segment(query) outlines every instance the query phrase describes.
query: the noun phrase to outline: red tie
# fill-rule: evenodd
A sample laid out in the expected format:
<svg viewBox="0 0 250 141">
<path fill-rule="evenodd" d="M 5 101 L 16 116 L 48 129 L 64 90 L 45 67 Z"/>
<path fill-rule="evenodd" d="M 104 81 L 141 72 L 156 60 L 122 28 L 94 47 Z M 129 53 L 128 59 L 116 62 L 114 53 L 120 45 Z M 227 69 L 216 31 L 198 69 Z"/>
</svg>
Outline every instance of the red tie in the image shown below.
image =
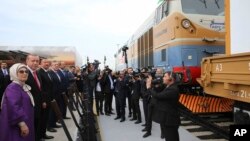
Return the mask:
<svg viewBox="0 0 250 141">
<path fill-rule="evenodd" d="M 33 71 L 33 75 L 37 85 L 39 89 L 40 90 L 41 90 L 40 83 L 38 79 L 36 71 Z"/>
</svg>

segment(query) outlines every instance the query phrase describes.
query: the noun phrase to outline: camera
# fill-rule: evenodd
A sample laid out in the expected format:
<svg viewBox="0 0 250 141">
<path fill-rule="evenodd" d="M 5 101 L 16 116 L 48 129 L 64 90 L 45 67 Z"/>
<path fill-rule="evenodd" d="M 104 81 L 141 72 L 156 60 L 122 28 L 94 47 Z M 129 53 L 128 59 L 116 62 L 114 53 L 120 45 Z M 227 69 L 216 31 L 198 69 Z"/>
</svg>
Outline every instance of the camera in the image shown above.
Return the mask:
<svg viewBox="0 0 250 141">
<path fill-rule="evenodd" d="M 101 61 L 96 60 L 94 60 L 93 64 L 96 65 L 102 64 L 99 62 Z"/>
<path fill-rule="evenodd" d="M 154 78 L 156 77 L 156 70 L 151 70 L 149 73 L 149 75 L 153 76 L 151 77 Z"/>
<path fill-rule="evenodd" d="M 82 73 L 83 72 L 85 72 L 87 70 L 88 66 L 86 63 L 85 65 L 81 66 Z"/>
<path fill-rule="evenodd" d="M 156 85 L 163 84 L 163 78 L 161 76 L 158 76 L 154 77 L 154 78 L 151 83 L 152 85 Z"/>
<path fill-rule="evenodd" d="M 163 84 L 163 74 L 157 74 L 156 71 L 155 71 L 153 79 L 151 83 L 153 84 L 151 85 L 156 85 Z"/>
<path fill-rule="evenodd" d="M 133 72 L 133 78 L 138 77 L 140 77 L 141 73 L 139 72 Z"/>
<path fill-rule="evenodd" d="M 122 49 L 122 51 L 126 52 L 128 49 L 128 47 L 127 46 L 123 46 Z"/>
<path fill-rule="evenodd" d="M 98 60 L 94 60 L 94 62 L 92 63 L 94 67 L 96 69 L 98 69 L 99 65 L 100 64 L 101 64 Z M 89 63 L 88 66 L 89 68 L 89 66 L 91 63 Z"/>
</svg>

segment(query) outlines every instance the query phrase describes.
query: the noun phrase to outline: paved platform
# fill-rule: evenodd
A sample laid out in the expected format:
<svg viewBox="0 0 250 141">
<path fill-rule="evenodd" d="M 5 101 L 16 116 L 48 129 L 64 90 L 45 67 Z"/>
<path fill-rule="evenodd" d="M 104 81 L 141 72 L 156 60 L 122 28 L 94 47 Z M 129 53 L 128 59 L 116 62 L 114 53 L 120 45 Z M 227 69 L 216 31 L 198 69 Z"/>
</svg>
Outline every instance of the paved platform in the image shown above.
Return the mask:
<svg viewBox="0 0 250 141">
<path fill-rule="evenodd" d="M 152 127 L 152 132 L 151 130 L 152 135 L 146 138 L 142 137 L 145 132 L 140 131 L 144 128 L 142 125 L 144 123 L 139 124 L 134 124 L 135 121 L 130 121 L 128 117 L 127 107 L 126 109 L 126 121 L 121 123 L 120 120 L 115 120 L 113 119 L 117 116 L 115 114 L 110 116 L 102 115 L 98 116 L 98 120 L 100 131 L 101 138 L 102 140 L 100 141 L 161 141 L 165 140 L 160 138 L 160 125 L 157 123 L 153 122 Z M 179 129 L 180 141 L 201 141 L 197 137 L 193 135 L 183 128 L 181 126 Z M 140 101 L 141 112 L 143 113 L 142 107 L 142 103 Z M 142 121 L 144 122 L 144 116 L 142 113 Z M 115 107 L 114 104 L 113 107 Z"/>
<path fill-rule="evenodd" d="M 58 131 L 54 133 L 50 132 L 46 131 L 48 132 L 46 132 L 48 136 L 49 135 L 54 136 L 54 139 L 45 140 L 48 141 L 68 141 L 67 137 L 63 129 L 64 128 L 54 128 Z M 64 120 L 65 123 L 68 129 L 73 140 L 74 141 L 76 140 L 77 136 L 77 129 L 69 112 L 67 112 L 67 117 L 71 117 L 71 119 L 68 119 Z M 75 117 L 76 115 L 77 120 L 79 120 L 79 117 L 77 112 L 75 110 L 74 112 Z"/>
<path fill-rule="evenodd" d="M 97 120 L 99 125 L 100 137 L 98 137 L 98 141 L 161 141 L 165 140 L 160 138 L 160 125 L 156 123 L 153 122 L 152 127 L 152 135 L 146 138 L 142 137 L 145 132 L 140 131 L 144 128 L 142 125 L 144 123 L 138 124 L 134 124 L 135 121 L 130 121 L 128 117 L 127 107 L 126 109 L 126 118 L 125 122 L 120 123 L 120 120 L 115 120 L 113 119 L 117 116 L 115 114 L 110 116 L 103 115 L 97 116 L 96 120 Z M 190 133 L 186 130 L 184 128 L 180 127 L 179 129 L 180 141 L 201 141 L 196 137 Z M 48 135 L 51 135 L 55 137 L 54 139 L 46 140 L 47 141 L 68 141 L 68 140 L 64 132 L 63 128 L 57 128 L 57 132 L 55 133 L 47 132 Z M 72 118 L 70 119 L 64 120 L 67 126 L 73 140 L 76 141 L 77 139 L 77 129 L 74 123 Z M 79 116 L 78 116 L 77 112 L 74 112 L 78 120 L 79 120 Z M 144 116 L 142 113 L 142 121 L 145 122 Z M 142 107 L 142 103 L 140 101 L 141 111 L 143 113 Z M 68 111 L 67 117 L 71 117 Z M 113 107 L 115 107 L 114 105 L 113 103 Z"/>
</svg>

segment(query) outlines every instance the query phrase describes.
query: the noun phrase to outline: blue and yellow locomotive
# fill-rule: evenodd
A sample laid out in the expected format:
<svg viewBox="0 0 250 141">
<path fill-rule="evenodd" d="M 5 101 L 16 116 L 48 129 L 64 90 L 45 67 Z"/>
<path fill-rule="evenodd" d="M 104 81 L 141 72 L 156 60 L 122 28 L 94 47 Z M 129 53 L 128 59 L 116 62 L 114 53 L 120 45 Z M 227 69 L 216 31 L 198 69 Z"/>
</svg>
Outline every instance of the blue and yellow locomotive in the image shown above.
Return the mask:
<svg viewBox="0 0 250 141">
<path fill-rule="evenodd" d="M 197 85 L 196 78 L 200 76 L 200 63 L 203 57 L 212 56 L 216 54 L 224 54 L 225 50 L 225 39 L 224 16 L 224 0 L 167 0 L 157 7 L 157 8 L 152 14 L 134 34 L 129 40 L 127 44 L 128 48 L 127 52 L 128 66 L 135 68 L 140 68 L 149 66 L 162 67 L 166 70 L 172 70 L 182 75 L 182 80 L 183 84 Z M 117 52 L 116 59 L 116 67 L 118 70 L 124 68 L 125 66 L 122 55 L 122 48 Z"/>
<path fill-rule="evenodd" d="M 151 66 L 156 67 L 161 67 L 167 70 L 175 71 L 181 78 L 181 82 L 184 93 L 191 90 L 200 84 L 195 80 L 201 76 L 201 62 L 202 58 L 207 57 L 214 56 L 225 53 L 225 27 L 224 4 L 224 0 L 166 0 L 155 9 L 155 10 L 149 17 L 131 37 L 126 44 L 129 50 L 126 50 L 127 58 L 127 66 L 135 68 L 139 68 Z M 208 98 L 186 95 L 181 95 L 180 102 L 190 109 L 194 112 L 223 112 L 233 110 L 230 106 L 233 102 L 231 100 L 214 98 Z M 126 67 L 124 52 L 121 47 L 116 54 L 116 70 L 120 70 Z M 215 108 L 207 108 L 206 104 L 208 101 L 212 101 L 213 105 L 222 105 Z M 194 101 L 188 105 L 187 101 Z M 229 104 L 220 104 L 222 101 Z"/>
</svg>

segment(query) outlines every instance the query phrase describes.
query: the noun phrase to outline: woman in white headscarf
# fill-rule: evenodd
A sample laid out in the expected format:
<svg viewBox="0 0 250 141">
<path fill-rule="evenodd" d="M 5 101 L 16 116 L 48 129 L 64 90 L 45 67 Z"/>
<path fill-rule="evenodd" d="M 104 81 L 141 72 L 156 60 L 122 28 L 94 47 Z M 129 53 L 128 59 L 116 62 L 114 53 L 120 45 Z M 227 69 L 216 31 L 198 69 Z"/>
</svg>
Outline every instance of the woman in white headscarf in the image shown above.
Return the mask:
<svg viewBox="0 0 250 141">
<path fill-rule="evenodd" d="M 3 99 L 2 99 L 0 107 L 1 111 L 0 112 L 0 141 L 33 141 L 35 140 L 34 133 L 34 101 L 32 96 L 30 92 L 29 93 L 30 88 L 31 87 L 24 83 L 27 80 L 28 76 L 28 71 L 27 67 L 23 64 L 19 63 L 13 65 L 10 69 L 10 75 L 12 82 L 13 83 L 9 84 L 4 93 Z"/>
</svg>

